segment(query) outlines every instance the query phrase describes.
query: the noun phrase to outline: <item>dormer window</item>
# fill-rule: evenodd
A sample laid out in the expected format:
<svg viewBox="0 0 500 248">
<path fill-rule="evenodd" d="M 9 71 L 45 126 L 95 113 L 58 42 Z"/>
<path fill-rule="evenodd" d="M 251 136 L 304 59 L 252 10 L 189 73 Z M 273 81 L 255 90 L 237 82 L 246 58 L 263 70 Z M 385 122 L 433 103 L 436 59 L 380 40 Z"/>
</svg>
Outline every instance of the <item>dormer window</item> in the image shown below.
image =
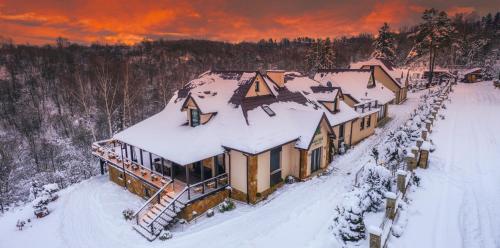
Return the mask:
<svg viewBox="0 0 500 248">
<path fill-rule="evenodd" d="M 255 83 L 255 92 L 260 92 L 260 82 L 256 80 Z"/>
<path fill-rule="evenodd" d="M 197 109 L 191 109 L 190 112 L 190 122 L 192 127 L 196 127 L 196 126 L 200 125 L 200 111 Z"/>
<path fill-rule="evenodd" d="M 268 106 L 267 105 L 263 105 L 262 108 L 270 117 L 275 116 L 275 112 Z"/>
</svg>

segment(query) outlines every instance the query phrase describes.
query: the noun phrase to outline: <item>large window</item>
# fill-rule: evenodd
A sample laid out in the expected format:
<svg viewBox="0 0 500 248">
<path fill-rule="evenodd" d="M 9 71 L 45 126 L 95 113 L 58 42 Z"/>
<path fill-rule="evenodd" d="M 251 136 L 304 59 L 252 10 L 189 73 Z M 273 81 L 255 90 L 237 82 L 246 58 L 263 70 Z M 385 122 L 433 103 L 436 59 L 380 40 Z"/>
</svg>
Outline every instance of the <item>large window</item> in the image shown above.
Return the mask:
<svg viewBox="0 0 500 248">
<path fill-rule="evenodd" d="M 196 127 L 196 126 L 200 125 L 200 111 L 197 109 L 191 109 L 191 125 L 192 127 Z"/>
<path fill-rule="evenodd" d="M 321 162 L 322 148 L 320 147 L 318 148 L 313 150 L 311 154 L 311 173 L 312 173 L 319 170 L 320 168 Z"/>
<path fill-rule="evenodd" d="M 281 164 L 280 166 L 281 158 L 281 147 L 273 149 L 270 152 L 270 185 L 271 187 L 281 182 Z"/>
<path fill-rule="evenodd" d="M 361 118 L 360 125 L 360 130 L 363 130 L 365 127 L 365 118 L 363 118 L 365 117 Z"/>
<path fill-rule="evenodd" d="M 367 127 L 370 127 L 371 125 L 371 116 L 370 114 L 367 118 Z"/>
</svg>

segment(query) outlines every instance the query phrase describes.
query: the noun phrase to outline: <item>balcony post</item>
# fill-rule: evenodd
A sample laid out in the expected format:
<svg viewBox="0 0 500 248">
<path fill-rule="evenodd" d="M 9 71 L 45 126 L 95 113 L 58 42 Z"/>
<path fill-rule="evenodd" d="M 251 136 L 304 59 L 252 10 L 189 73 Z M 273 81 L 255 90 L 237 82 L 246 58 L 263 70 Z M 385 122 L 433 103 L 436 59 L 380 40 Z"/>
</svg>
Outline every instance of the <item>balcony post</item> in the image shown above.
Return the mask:
<svg viewBox="0 0 500 248">
<path fill-rule="evenodd" d="M 138 149 L 140 150 L 140 156 L 141 166 L 144 166 L 143 159 L 143 150 L 142 149 Z"/>
<path fill-rule="evenodd" d="M 162 156 L 161 161 L 161 169 L 160 169 L 163 177 L 164 175 L 164 159 Z"/>
<path fill-rule="evenodd" d="M 191 197 L 190 196 L 190 188 L 189 179 L 189 175 L 188 166 L 190 165 L 185 165 L 184 168 L 185 166 L 186 180 L 186 181 L 188 189 L 187 188 L 188 192 L 188 199 L 189 201 Z"/>
<path fill-rule="evenodd" d="M 203 161 L 201 161 L 200 164 L 201 175 L 202 189 L 202 194 L 206 193 L 205 192 L 204 174 L 204 168 Z"/>
<path fill-rule="evenodd" d="M 152 172 L 153 170 L 153 163 L 152 156 L 151 152 L 148 152 L 149 154 L 150 168 Z"/>
</svg>

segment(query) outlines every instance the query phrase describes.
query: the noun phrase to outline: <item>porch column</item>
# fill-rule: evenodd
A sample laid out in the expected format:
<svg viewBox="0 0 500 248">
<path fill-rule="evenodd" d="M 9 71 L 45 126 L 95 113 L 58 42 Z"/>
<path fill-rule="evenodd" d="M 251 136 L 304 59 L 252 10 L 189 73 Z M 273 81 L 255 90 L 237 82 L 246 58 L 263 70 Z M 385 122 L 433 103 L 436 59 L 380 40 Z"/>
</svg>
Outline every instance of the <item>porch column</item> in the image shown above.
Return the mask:
<svg viewBox="0 0 500 248">
<path fill-rule="evenodd" d="M 161 158 L 161 171 L 163 177 L 164 175 L 164 160 L 165 159 Z"/>
<path fill-rule="evenodd" d="M 124 142 L 124 147 L 121 149 L 125 149 L 125 155 L 127 159 L 128 157 L 128 153 L 127 146 L 129 146 L 125 143 Z"/>
<path fill-rule="evenodd" d="M 122 164 L 124 161 L 123 151 L 124 147 L 123 149 L 123 145 L 124 144 L 120 143 L 121 156 Z"/>
<path fill-rule="evenodd" d="M 184 168 L 185 166 L 186 180 L 186 181 L 188 189 L 188 200 L 190 200 L 190 191 L 189 187 L 190 183 L 189 177 L 189 173 L 188 166 L 190 165 L 185 165 Z"/>
<path fill-rule="evenodd" d="M 152 172 L 153 170 L 153 166 L 152 168 L 153 163 L 152 156 L 151 152 L 148 152 L 149 154 L 150 168 Z"/>
<path fill-rule="evenodd" d="M 201 178 L 201 182 L 205 181 L 204 180 L 204 168 L 203 161 L 200 162 Z M 202 184 L 202 192 L 204 195 L 205 187 L 204 183 L 202 183 Z"/>
<path fill-rule="evenodd" d="M 142 167 L 144 165 L 143 160 L 143 150 L 142 149 L 138 149 L 140 150 L 140 160 Z"/>
<path fill-rule="evenodd" d="M 104 175 L 104 161 L 101 159 L 99 159 L 100 165 L 100 169 L 101 175 Z"/>
</svg>

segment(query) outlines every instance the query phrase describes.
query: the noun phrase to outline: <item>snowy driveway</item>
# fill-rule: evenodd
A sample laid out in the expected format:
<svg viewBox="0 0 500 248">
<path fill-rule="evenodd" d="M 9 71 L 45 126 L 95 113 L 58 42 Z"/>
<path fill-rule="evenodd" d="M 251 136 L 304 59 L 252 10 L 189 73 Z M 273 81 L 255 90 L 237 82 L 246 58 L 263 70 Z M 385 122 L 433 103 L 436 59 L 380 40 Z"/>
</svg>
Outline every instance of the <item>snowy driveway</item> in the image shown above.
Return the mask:
<svg viewBox="0 0 500 248">
<path fill-rule="evenodd" d="M 485 82 L 471 85 L 460 84 L 454 88 L 455 92 L 451 94 L 451 103 L 446 102 L 448 109 L 443 112 L 447 119 L 438 121 L 431 136 L 436 145 L 437 150 L 431 154 L 429 169 L 417 172 L 422 179 L 422 186 L 410 195 L 413 201 L 409 209 L 409 220 L 408 225 L 402 237 L 398 239 L 393 239 L 392 247 L 481 247 L 488 248 L 500 247 L 500 94 L 500 90 L 494 89 L 491 82 Z"/>
</svg>

